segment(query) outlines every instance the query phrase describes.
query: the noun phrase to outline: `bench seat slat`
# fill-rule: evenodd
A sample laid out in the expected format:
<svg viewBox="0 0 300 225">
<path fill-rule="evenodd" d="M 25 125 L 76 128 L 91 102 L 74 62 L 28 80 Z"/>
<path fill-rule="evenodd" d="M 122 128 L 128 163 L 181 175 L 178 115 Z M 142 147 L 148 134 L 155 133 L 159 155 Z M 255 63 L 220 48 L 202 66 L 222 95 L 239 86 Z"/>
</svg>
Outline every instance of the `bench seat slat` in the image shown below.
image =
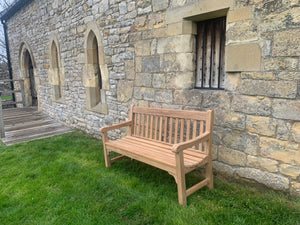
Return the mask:
<svg viewBox="0 0 300 225">
<path fill-rule="evenodd" d="M 107 147 L 112 146 L 122 148 L 134 154 L 141 155 L 150 159 L 155 160 L 160 163 L 165 164 L 172 167 L 176 167 L 175 160 L 175 154 L 171 150 L 171 145 L 158 143 L 149 141 L 142 138 L 132 137 L 129 136 L 124 138 L 114 141 L 107 142 Z M 185 167 L 189 168 L 197 166 L 204 160 L 207 156 L 199 152 L 199 153 L 192 149 L 184 150 L 184 161 Z"/>
</svg>

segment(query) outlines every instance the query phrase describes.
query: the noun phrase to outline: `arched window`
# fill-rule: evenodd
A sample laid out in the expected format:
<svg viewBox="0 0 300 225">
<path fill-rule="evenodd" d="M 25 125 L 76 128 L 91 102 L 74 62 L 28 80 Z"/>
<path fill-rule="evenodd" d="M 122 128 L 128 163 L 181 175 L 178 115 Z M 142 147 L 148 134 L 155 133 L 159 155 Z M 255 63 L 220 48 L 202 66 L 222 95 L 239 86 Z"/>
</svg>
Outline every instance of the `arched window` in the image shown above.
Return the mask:
<svg viewBox="0 0 300 225">
<path fill-rule="evenodd" d="M 91 92 L 91 107 L 94 107 L 101 103 L 101 98 L 102 80 L 100 67 L 99 58 L 98 42 L 96 37 L 93 31 L 90 31 L 88 36 L 87 43 L 87 55 L 88 53 L 87 61 L 87 65 L 89 69 L 89 72 L 94 75 L 91 80 L 91 86 L 92 86 L 90 90 Z"/>
<path fill-rule="evenodd" d="M 104 61 L 104 53 L 102 43 L 102 37 L 99 29 L 96 24 L 92 23 L 88 25 L 87 31 L 85 37 L 84 50 L 85 48 L 85 64 L 83 72 L 83 84 L 86 89 L 87 109 L 98 113 L 107 114 L 108 112 L 106 100 L 106 91 L 109 90 L 109 83 L 107 66 Z"/>
<path fill-rule="evenodd" d="M 52 71 L 52 79 L 53 83 L 54 99 L 56 100 L 60 99 L 62 96 L 61 85 L 60 70 L 59 66 L 60 68 L 58 53 L 57 45 L 56 45 L 55 41 L 52 41 L 51 48 L 51 55 L 50 64 L 50 68 Z"/>
</svg>

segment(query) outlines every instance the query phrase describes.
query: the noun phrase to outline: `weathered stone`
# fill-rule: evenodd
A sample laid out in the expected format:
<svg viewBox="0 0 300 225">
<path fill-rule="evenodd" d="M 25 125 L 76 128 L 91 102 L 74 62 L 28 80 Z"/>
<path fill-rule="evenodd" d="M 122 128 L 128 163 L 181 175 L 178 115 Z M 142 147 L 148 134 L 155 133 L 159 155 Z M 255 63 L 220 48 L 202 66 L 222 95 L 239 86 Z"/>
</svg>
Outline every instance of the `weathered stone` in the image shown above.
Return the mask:
<svg viewBox="0 0 300 225">
<path fill-rule="evenodd" d="M 135 79 L 135 74 L 134 61 L 128 60 L 125 63 L 125 71 L 126 77 L 128 80 L 132 80 Z"/>
<path fill-rule="evenodd" d="M 166 14 L 162 13 L 159 13 L 155 14 L 150 14 L 148 18 L 149 18 L 149 29 L 156 29 L 164 26 L 165 24 L 165 20 L 164 15 Z"/>
<path fill-rule="evenodd" d="M 295 122 L 293 126 L 292 125 L 291 134 L 293 141 L 300 143 L 300 122 Z"/>
<path fill-rule="evenodd" d="M 276 125 L 277 125 L 275 120 L 268 117 L 254 116 L 247 116 L 246 125 L 248 130 L 251 132 L 267 136 L 274 136 L 276 131 Z"/>
<path fill-rule="evenodd" d="M 300 148 L 299 144 L 294 144 L 294 145 L 286 141 L 282 141 L 275 139 L 271 138 L 261 137 L 260 140 L 260 152 L 261 156 L 271 158 L 288 164 L 295 165 L 299 165 L 300 161 L 300 153 L 299 148 Z"/>
<path fill-rule="evenodd" d="M 148 73 L 137 73 L 136 76 L 135 82 L 135 86 L 144 87 L 151 87 L 152 81 L 152 74 Z"/>
<path fill-rule="evenodd" d="M 232 169 L 234 168 L 228 165 L 217 161 L 213 161 L 213 169 L 220 173 L 227 174 L 225 175 L 233 176 L 235 171 L 236 170 Z"/>
<path fill-rule="evenodd" d="M 257 21 L 255 20 L 249 20 L 242 22 L 238 22 L 230 24 L 230 26 L 228 26 L 226 34 L 228 42 L 228 44 L 235 43 L 237 43 L 249 41 L 257 41 L 258 39 L 257 31 L 258 27 Z"/>
<path fill-rule="evenodd" d="M 234 131 L 228 132 L 228 131 L 224 134 L 223 143 L 227 148 L 239 150 L 251 155 L 257 155 L 259 146 L 259 139 L 257 135 L 253 135 L 245 133 L 238 131 Z"/>
<path fill-rule="evenodd" d="M 284 80 L 300 80 L 300 72 L 294 72 L 282 71 L 284 72 L 280 72 L 278 75 L 278 78 Z"/>
<path fill-rule="evenodd" d="M 236 92 L 238 87 L 240 84 L 240 79 L 241 81 L 240 77 L 241 79 L 240 73 L 228 73 L 225 75 L 227 75 L 224 82 L 224 87 L 229 91 Z"/>
<path fill-rule="evenodd" d="M 158 45 L 157 50 L 158 54 L 169 53 L 192 53 L 195 45 L 194 43 L 195 41 L 192 35 L 181 35 L 179 36 L 175 36 L 161 39 L 158 41 Z"/>
<path fill-rule="evenodd" d="M 244 130 L 246 126 L 246 116 L 242 114 L 236 113 L 227 113 L 225 116 L 225 117 L 222 122 L 224 122 L 221 124 L 225 127 L 239 129 Z"/>
<path fill-rule="evenodd" d="M 232 105 L 232 109 L 237 112 L 240 112 L 248 114 L 256 115 L 267 116 L 271 114 L 271 101 L 269 98 L 263 97 L 255 97 L 249 96 L 237 95 L 233 97 Z"/>
<path fill-rule="evenodd" d="M 226 47 L 226 61 L 225 65 L 227 66 L 226 71 L 230 72 L 251 71 L 260 71 L 261 69 L 261 48 L 256 44 L 240 44 L 238 45 L 230 45 Z"/>
<path fill-rule="evenodd" d="M 254 180 L 267 186 L 276 190 L 287 190 L 289 187 L 289 179 L 283 176 L 276 174 L 263 171 L 257 169 L 247 168 L 240 168 L 238 169 L 237 170 L 237 174 L 241 177 Z"/>
<path fill-rule="evenodd" d="M 291 182 L 291 189 L 290 191 L 292 195 L 296 196 L 300 196 L 300 182 L 298 182 L 294 181 L 296 182 Z"/>
<path fill-rule="evenodd" d="M 246 8 L 236 9 L 238 10 L 229 11 L 227 21 L 228 19 L 228 23 L 239 21 L 250 19 L 251 19 L 252 15 L 252 7 L 244 7 Z"/>
<path fill-rule="evenodd" d="M 246 164 L 246 154 L 240 151 L 234 150 L 227 148 L 220 148 L 218 154 L 218 160 L 227 164 L 232 165 L 241 166 L 245 166 Z"/>
<path fill-rule="evenodd" d="M 142 61 L 142 72 L 148 73 L 151 72 L 159 72 L 160 70 L 160 58 L 156 56 L 152 57 L 144 57 Z"/>
<path fill-rule="evenodd" d="M 147 40 L 144 40 L 136 42 L 135 47 L 135 54 L 138 56 L 143 56 L 150 55 L 151 48 L 150 47 L 151 41 Z"/>
<path fill-rule="evenodd" d="M 273 102 L 272 106 L 273 110 L 272 114 L 275 118 L 286 119 L 294 120 L 299 121 L 300 119 L 300 100 L 287 100 L 275 99 Z"/>
<path fill-rule="evenodd" d="M 165 75 L 163 74 L 153 74 L 153 79 L 152 84 L 154 88 L 165 88 L 166 86 Z"/>
<path fill-rule="evenodd" d="M 276 78 L 274 74 L 275 73 L 270 72 L 264 73 L 260 73 L 254 72 L 256 73 L 249 73 L 245 72 L 241 74 L 241 78 L 243 79 L 247 79 L 264 80 L 275 80 Z"/>
<path fill-rule="evenodd" d="M 172 91 L 170 90 L 158 90 L 160 91 L 156 91 L 155 96 L 155 101 L 157 102 L 168 103 L 172 103 L 173 97 Z"/>
<path fill-rule="evenodd" d="M 267 81 L 261 80 L 243 79 L 238 89 L 242 94 L 251 95 L 258 95 L 270 97 L 291 98 L 295 98 L 297 94 L 297 85 L 295 82 L 291 81 Z"/>
<path fill-rule="evenodd" d="M 247 165 L 248 167 L 252 167 L 266 171 L 273 172 L 278 172 L 278 162 L 274 160 L 266 158 L 252 156 L 248 155 L 247 158 Z"/>
<path fill-rule="evenodd" d="M 277 139 L 282 140 L 288 140 L 290 136 L 290 132 L 292 125 L 291 127 L 291 122 L 287 120 L 277 120 Z"/>
<path fill-rule="evenodd" d="M 291 30 L 279 32 L 274 35 L 273 48 L 272 54 L 275 56 L 300 56 L 300 30 L 298 29 L 296 30 Z"/>
<path fill-rule="evenodd" d="M 176 90 L 174 93 L 174 104 L 183 105 L 200 106 L 202 102 L 202 94 L 199 90 L 195 89 L 191 89 L 193 90 Z"/>
<path fill-rule="evenodd" d="M 273 58 L 265 59 L 264 62 L 264 70 L 266 71 L 275 70 L 280 71 L 282 70 L 293 71 L 297 70 L 298 64 L 298 59 L 289 57 L 281 57 L 277 58 Z"/>
<path fill-rule="evenodd" d="M 281 173 L 294 179 L 298 179 L 296 178 L 299 177 L 300 173 L 300 167 L 298 167 L 286 164 L 281 164 L 279 168 L 280 173 Z"/>
<path fill-rule="evenodd" d="M 166 84 L 167 88 L 184 89 L 190 89 L 194 87 L 195 81 L 195 77 L 193 72 L 180 72 L 178 73 L 168 73 L 166 77 Z"/>
</svg>

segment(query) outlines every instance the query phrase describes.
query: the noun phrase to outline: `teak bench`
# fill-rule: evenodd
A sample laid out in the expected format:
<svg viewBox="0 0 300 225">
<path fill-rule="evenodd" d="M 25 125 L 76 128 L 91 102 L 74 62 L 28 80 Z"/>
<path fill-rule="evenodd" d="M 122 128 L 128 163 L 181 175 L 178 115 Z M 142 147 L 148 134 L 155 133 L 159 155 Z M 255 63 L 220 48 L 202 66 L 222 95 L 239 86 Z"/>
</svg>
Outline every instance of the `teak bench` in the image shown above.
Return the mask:
<svg viewBox="0 0 300 225">
<path fill-rule="evenodd" d="M 186 206 L 187 202 L 187 197 L 204 186 L 208 186 L 211 190 L 213 187 L 212 159 L 213 118 L 213 111 L 209 110 L 205 112 L 180 110 L 160 109 L 131 106 L 130 120 L 119 124 L 101 128 L 100 130 L 103 134 L 104 154 L 106 167 L 110 167 L 111 163 L 121 159 L 127 157 L 143 162 L 166 171 L 174 177 L 177 183 L 179 204 Z M 188 189 L 186 187 L 185 174 L 205 164 L 205 179 Z M 120 128 L 130 126 L 129 135 L 118 140 L 112 141 L 108 141 L 108 131 Z M 121 154 L 120 156 L 110 159 L 110 152 L 115 152 Z"/>
</svg>

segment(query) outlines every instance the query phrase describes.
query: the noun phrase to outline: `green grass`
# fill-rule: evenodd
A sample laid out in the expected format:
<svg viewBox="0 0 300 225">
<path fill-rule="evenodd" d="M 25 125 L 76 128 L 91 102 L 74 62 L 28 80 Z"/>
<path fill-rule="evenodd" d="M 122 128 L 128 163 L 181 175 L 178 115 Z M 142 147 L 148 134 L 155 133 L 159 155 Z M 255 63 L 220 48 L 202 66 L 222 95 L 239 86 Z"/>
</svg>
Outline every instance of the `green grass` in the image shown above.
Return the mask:
<svg viewBox="0 0 300 225">
<path fill-rule="evenodd" d="M 12 95 L 8 95 L 10 96 L 1 96 L 2 101 L 8 101 L 12 100 Z"/>
<path fill-rule="evenodd" d="M 185 208 L 178 205 L 176 184 L 172 176 L 165 172 L 139 162 L 127 159 L 113 163 L 111 170 L 105 168 L 101 142 L 79 132 L 75 132 L 50 138 L 7 147 L 0 145 L 0 224 L 106 224 L 207 224 L 300 224 L 300 199 L 291 197 L 265 189 L 259 190 L 248 184 L 228 183 L 219 178 L 215 178 L 215 187 L 212 191 L 205 187 L 188 198 L 188 206 Z M 192 174 L 187 178 L 189 185 L 199 179 L 196 174 Z"/>
</svg>

